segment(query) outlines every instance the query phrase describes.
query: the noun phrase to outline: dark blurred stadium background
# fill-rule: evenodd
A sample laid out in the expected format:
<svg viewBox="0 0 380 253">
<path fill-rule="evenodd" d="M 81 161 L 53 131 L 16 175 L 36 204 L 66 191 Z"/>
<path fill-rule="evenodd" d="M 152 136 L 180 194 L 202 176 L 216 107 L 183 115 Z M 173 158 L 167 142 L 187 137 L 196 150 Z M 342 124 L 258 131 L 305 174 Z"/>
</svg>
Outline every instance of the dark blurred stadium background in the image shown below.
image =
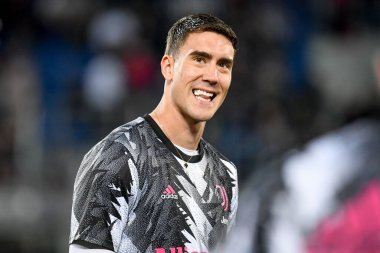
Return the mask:
<svg viewBox="0 0 380 253">
<path fill-rule="evenodd" d="M 195 12 L 214 13 L 233 26 L 239 37 L 239 46 L 230 94 L 222 108 L 206 129 L 205 137 L 237 164 L 242 188 L 244 180 L 258 166 L 283 152 L 301 144 L 318 134 L 339 126 L 350 115 L 373 102 L 373 77 L 370 58 L 379 47 L 380 1 L 370 0 L 158 0 L 131 1 L 111 0 L 0 0 L 0 253 L 68 252 L 69 223 L 73 182 L 79 164 L 86 151 L 113 128 L 139 116 L 150 112 L 160 99 L 163 87 L 163 79 L 160 74 L 159 63 L 164 47 L 166 32 L 173 21 L 184 15 Z"/>
</svg>

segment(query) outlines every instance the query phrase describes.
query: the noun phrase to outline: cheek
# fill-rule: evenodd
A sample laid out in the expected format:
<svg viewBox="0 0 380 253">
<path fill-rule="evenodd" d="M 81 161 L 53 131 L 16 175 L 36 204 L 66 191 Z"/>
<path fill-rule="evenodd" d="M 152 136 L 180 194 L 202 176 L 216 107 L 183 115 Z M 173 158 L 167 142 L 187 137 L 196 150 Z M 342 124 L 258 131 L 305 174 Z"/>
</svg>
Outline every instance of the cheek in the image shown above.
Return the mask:
<svg viewBox="0 0 380 253">
<path fill-rule="evenodd" d="M 181 76 L 183 81 L 184 79 L 185 83 L 186 81 L 190 81 L 195 79 L 199 77 L 201 74 L 201 73 L 200 69 L 193 66 L 188 66 L 186 69 L 186 71 L 182 71 Z"/>
<path fill-rule="evenodd" d="M 190 68 L 186 68 L 186 71 L 183 71 L 183 68 L 177 68 L 177 69 L 174 76 L 173 77 L 173 81 L 177 83 L 178 87 L 179 86 L 187 82 L 194 74 L 193 75 L 193 70 Z"/>
<path fill-rule="evenodd" d="M 231 81 L 231 76 L 229 75 L 227 76 L 223 76 L 220 80 L 221 86 L 224 92 L 227 93 L 230 87 Z"/>
</svg>

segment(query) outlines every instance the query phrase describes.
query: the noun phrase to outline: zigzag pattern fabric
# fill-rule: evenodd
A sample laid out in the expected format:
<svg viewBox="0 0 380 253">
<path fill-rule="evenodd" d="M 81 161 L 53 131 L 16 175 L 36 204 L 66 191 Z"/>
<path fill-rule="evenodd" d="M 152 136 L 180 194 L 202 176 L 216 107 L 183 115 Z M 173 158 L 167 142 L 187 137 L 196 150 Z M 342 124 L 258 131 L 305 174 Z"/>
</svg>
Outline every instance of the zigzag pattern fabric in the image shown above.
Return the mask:
<svg viewBox="0 0 380 253">
<path fill-rule="evenodd" d="M 74 187 L 70 242 L 127 253 L 158 252 L 210 252 L 222 241 L 236 216 L 237 202 L 237 178 L 235 166 L 203 139 L 199 146 L 200 153 L 193 160 L 186 169 L 181 166 L 174 147 L 150 116 L 146 115 L 117 128 L 88 152 L 84 158 L 78 172 Z M 185 160 L 187 154 L 182 154 Z"/>
</svg>

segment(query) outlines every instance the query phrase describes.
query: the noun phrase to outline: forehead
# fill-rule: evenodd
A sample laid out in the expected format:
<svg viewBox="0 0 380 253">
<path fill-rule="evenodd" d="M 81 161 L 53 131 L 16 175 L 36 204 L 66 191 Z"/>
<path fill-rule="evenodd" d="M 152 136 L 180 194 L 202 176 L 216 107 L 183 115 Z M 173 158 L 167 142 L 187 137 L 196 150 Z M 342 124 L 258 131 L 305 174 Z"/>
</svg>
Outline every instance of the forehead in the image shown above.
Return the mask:
<svg viewBox="0 0 380 253">
<path fill-rule="evenodd" d="M 205 31 L 207 32 L 195 32 L 188 34 L 188 35 L 180 49 L 180 54 L 185 54 L 185 55 L 189 54 L 194 51 L 198 51 L 205 52 L 215 55 L 222 55 L 223 57 L 227 57 L 233 59 L 235 51 L 231 42 L 228 38 L 223 35 L 213 32 Z"/>
</svg>

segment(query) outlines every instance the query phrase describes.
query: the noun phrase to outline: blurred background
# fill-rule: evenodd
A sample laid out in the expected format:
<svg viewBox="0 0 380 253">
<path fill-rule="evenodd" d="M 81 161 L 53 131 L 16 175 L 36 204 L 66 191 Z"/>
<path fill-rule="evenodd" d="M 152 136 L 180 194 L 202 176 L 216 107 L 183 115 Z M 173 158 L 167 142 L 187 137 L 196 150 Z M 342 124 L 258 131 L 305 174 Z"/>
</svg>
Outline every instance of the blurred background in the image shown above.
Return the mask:
<svg viewBox="0 0 380 253">
<path fill-rule="evenodd" d="M 241 188 L 245 180 L 257 167 L 288 150 L 303 144 L 311 138 L 343 124 L 349 116 L 377 103 L 374 90 L 374 77 L 371 65 L 374 52 L 380 48 L 380 1 L 370 0 L 165 0 L 122 1 L 114 0 L 0 0 L 0 251 L 5 253 L 32 252 L 67 252 L 73 182 L 82 157 L 92 146 L 117 126 L 150 112 L 159 101 L 163 90 L 163 79 L 160 73 L 159 63 L 164 50 L 166 33 L 173 22 L 186 14 L 200 12 L 215 14 L 232 26 L 239 38 L 238 51 L 229 95 L 221 109 L 206 128 L 205 138 L 238 165 Z"/>
</svg>

